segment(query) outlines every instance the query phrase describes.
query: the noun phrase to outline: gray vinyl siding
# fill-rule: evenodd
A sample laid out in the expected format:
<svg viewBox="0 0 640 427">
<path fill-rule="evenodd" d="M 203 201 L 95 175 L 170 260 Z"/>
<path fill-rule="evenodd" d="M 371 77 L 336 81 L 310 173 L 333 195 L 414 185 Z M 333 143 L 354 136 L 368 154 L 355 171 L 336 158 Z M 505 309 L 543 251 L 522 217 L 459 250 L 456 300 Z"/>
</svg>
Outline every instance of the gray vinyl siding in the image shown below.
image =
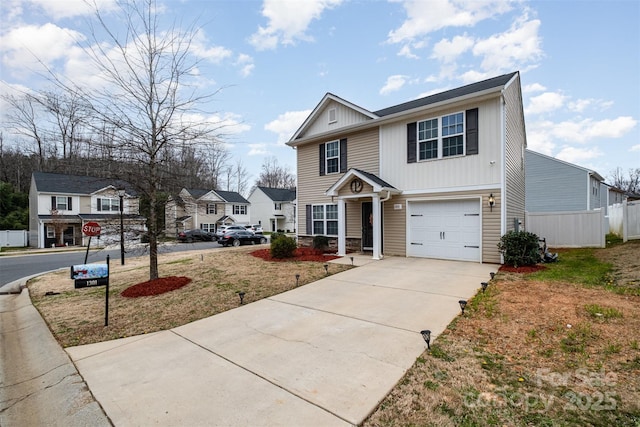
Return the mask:
<svg viewBox="0 0 640 427">
<path fill-rule="evenodd" d="M 525 152 L 526 172 L 526 211 L 531 212 L 558 212 L 587 210 L 587 193 L 591 191 L 589 184 L 588 173 L 582 169 L 528 150 Z"/>
<path fill-rule="evenodd" d="M 506 223 L 505 231 L 510 231 L 514 229 L 514 220 L 516 219 L 524 225 L 525 219 L 525 161 L 524 154 L 526 146 L 526 136 L 520 84 L 520 79 L 518 75 L 514 81 L 510 83 L 504 91 L 505 127 L 505 183 Z"/>
</svg>

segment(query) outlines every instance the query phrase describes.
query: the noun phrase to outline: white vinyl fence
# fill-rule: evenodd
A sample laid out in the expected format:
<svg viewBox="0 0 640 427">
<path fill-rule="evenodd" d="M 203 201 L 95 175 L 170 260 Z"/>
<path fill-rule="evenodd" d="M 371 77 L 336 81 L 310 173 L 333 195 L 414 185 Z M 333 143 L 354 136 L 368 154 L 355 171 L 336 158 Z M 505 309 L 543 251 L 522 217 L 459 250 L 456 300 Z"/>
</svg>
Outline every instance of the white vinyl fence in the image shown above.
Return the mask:
<svg viewBox="0 0 640 427">
<path fill-rule="evenodd" d="M 0 230 L 0 247 L 24 247 L 28 246 L 28 232 L 25 230 Z"/>
<path fill-rule="evenodd" d="M 526 213 L 525 218 L 526 230 L 536 234 L 540 238 L 545 238 L 548 246 L 557 248 L 562 247 L 599 247 L 604 248 L 606 244 L 605 240 L 605 236 L 607 232 L 607 224 L 604 213 L 602 209 L 596 210 L 572 212 L 560 212 Z"/>
<path fill-rule="evenodd" d="M 624 241 L 640 239 L 640 201 L 627 202 L 626 199 L 623 203 L 613 205 L 608 207 L 609 219 L 609 228 L 611 233 L 614 233 L 623 238 Z"/>
</svg>

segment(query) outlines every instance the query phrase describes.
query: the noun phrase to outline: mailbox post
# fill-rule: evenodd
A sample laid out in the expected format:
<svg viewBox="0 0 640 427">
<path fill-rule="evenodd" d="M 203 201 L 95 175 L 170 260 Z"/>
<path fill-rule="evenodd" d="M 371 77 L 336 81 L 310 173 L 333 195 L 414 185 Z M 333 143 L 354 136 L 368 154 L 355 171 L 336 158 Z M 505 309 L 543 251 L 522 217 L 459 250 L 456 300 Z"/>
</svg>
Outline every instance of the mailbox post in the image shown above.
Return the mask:
<svg viewBox="0 0 640 427">
<path fill-rule="evenodd" d="M 109 293 L 109 264 L 110 258 L 108 255 L 106 259 L 106 264 L 83 264 L 71 266 L 71 277 L 74 281 L 74 286 L 76 289 L 80 288 L 100 286 L 106 286 L 105 295 L 105 326 L 108 326 Z"/>
</svg>

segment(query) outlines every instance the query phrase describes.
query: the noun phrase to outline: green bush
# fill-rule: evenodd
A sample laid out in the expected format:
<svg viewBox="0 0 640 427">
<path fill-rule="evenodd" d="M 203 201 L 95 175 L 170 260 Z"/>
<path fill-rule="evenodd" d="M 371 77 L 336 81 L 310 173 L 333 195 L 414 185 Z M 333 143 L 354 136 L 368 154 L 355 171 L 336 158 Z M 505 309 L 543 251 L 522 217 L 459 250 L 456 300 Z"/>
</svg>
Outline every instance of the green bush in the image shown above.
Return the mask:
<svg viewBox="0 0 640 427">
<path fill-rule="evenodd" d="M 521 266 L 534 265 L 540 262 L 541 256 L 539 246 L 539 239 L 536 234 L 524 231 L 510 231 L 501 237 L 498 247 L 500 251 L 503 255 L 505 264 L 517 267 Z"/>
<path fill-rule="evenodd" d="M 297 247 L 296 242 L 294 238 L 283 235 L 278 237 L 274 241 L 272 236 L 270 251 L 272 258 L 288 258 L 293 257 L 294 252 Z"/>
<path fill-rule="evenodd" d="M 318 235 L 313 237 L 312 247 L 317 250 L 323 252 L 328 248 L 329 244 L 329 238 L 326 236 Z"/>
<path fill-rule="evenodd" d="M 286 237 L 287 236 L 283 233 L 279 232 L 275 232 L 271 234 L 270 237 L 271 242 L 273 242 L 279 238 L 284 237 Z"/>
</svg>

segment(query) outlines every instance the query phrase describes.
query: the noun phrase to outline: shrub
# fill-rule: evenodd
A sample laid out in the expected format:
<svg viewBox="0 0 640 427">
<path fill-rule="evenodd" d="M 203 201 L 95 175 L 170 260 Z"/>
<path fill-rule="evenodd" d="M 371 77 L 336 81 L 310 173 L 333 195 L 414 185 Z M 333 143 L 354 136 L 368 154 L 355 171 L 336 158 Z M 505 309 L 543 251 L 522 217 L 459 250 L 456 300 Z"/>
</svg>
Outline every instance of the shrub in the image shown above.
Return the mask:
<svg viewBox="0 0 640 427">
<path fill-rule="evenodd" d="M 524 231 L 510 231 L 501 237 L 498 247 L 500 251 L 503 255 L 505 264 L 510 265 L 515 267 L 531 265 L 536 265 L 541 259 L 539 244 L 539 239 L 536 234 Z"/>
<path fill-rule="evenodd" d="M 286 237 L 286 235 L 280 232 L 274 232 L 276 233 L 272 233 L 270 237 L 271 241 L 272 242 L 273 242 L 279 238 L 284 237 Z"/>
<path fill-rule="evenodd" d="M 323 252 L 328 248 L 329 244 L 329 238 L 326 236 L 318 235 L 313 237 L 312 247 L 317 250 Z"/>
<path fill-rule="evenodd" d="M 273 240 L 273 234 L 272 238 L 270 250 L 271 256 L 274 258 L 288 258 L 293 257 L 294 252 L 297 247 L 296 242 L 294 238 L 282 235 Z"/>
</svg>

